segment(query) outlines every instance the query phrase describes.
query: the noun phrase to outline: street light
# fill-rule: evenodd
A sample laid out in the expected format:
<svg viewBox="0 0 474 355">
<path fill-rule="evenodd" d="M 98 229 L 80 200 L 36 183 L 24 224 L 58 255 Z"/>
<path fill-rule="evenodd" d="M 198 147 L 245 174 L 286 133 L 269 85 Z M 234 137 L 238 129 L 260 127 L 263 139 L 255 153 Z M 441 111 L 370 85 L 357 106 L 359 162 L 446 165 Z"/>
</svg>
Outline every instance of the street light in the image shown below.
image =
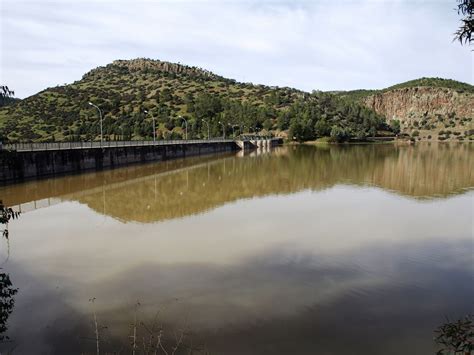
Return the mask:
<svg viewBox="0 0 474 355">
<path fill-rule="evenodd" d="M 222 125 L 223 131 L 223 139 L 225 139 L 225 126 L 221 121 L 217 122 Z"/>
<path fill-rule="evenodd" d="M 103 139 L 103 126 L 102 117 L 102 113 L 99 107 L 92 103 L 93 102 L 88 102 L 89 105 L 94 107 L 99 111 L 100 119 L 100 137 L 101 145 L 102 147 Z"/>
<path fill-rule="evenodd" d="M 150 115 L 152 116 L 153 124 L 153 141 L 156 142 L 156 134 L 155 123 L 155 119 L 154 115 L 150 113 Z M 144 113 L 147 114 L 149 113 L 147 110 L 144 110 Z"/>
<path fill-rule="evenodd" d="M 206 120 L 202 119 L 203 122 L 206 123 L 208 130 L 208 135 L 207 137 L 209 141 L 210 138 L 210 128 L 209 124 Z"/>
<path fill-rule="evenodd" d="M 187 121 L 184 117 L 180 116 L 178 117 L 181 118 L 183 121 L 184 119 L 185 125 L 185 140 L 187 140 L 188 125 Z"/>
<path fill-rule="evenodd" d="M 241 128 L 239 125 L 235 124 L 236 125 L 231 125 L 233 130 L 233 134 L 235 138 L 234 126 L 235 128 L 236 126 L 239 130 L 240 132 Z M 242 134 L 242 132 L 239 133 Z"/>
<path fill-rule="evenodd" d="M 235 130 L 234 129 L 235 125 L 230 125 L 232 124 L 228 123 L 228 126 L 230 126 L 232 130 L 232 134 L 234 138 L 235 136 Z"/>
</svg>

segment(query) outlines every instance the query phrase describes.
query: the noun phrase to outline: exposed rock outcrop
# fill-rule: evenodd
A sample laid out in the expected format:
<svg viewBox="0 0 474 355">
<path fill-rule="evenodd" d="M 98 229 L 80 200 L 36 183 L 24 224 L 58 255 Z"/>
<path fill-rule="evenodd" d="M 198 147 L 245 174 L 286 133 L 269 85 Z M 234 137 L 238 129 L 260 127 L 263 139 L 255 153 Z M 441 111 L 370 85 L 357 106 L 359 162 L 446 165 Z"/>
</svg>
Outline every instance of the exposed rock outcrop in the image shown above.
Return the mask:
<svg viewBox="0 0 474 355">
<path fill-rule="evenodd" d="M 129 60 L 115 60 L 104 68 L 111 69 L 116 69 L 120 71 L 125 71 L 130 73 L 135 72 L 144 72 L 159 73 L 182 74 L 197 77 L 201 77 L 213 79 L 225 79 L 207 70 L 193 66 L 189 66 L 178 63 L 173 63 L 165 61 L 156 60 L 141 58 Z M 103 72 L 104 67 L 99 67 L 90 71 L 84 75 L 84 78 L 92 76 L 97 74 Z"/>
<path fill-rule="evenodd" d="M 450 139 L 462 140 L 462 137 L 471 135 L 470 131 L 473 129 L 474 105 L 474 94 L 462 90 L 434 87 L 410 87 L 379 92 L 363 99 L 364 104 L 378 113 L 386 117 L 389 124 L 391 120 L 399 120 L 402 132 L 419 138 L 434 139 L 439 137 L 443 140 Z"/>
</svg>

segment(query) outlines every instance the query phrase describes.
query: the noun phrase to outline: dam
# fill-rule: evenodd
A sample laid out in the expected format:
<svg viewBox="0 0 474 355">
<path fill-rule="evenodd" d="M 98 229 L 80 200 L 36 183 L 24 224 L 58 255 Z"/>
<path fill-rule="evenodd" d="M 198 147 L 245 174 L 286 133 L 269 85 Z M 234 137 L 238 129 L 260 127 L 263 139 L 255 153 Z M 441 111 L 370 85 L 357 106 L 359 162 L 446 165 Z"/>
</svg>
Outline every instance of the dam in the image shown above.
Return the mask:
<svg viewBox="0 0 474 355">
<path fill-rule="evenodd" d="M 34 143 L 23 143 L 0 145 L 0 184 L 6 184 L 42 177 L 72 173 L 79 173 L 84 171 L 108 169 L 133 164 L 152 162 L 202 155 L 213 154 L 252 149 L 267 148 L 281 144 L 283 139 L 252 136 L 245 136 L 238 139 L 229 139 L 150 141 L 122 141 L 88 142 Z"/>
</svg>

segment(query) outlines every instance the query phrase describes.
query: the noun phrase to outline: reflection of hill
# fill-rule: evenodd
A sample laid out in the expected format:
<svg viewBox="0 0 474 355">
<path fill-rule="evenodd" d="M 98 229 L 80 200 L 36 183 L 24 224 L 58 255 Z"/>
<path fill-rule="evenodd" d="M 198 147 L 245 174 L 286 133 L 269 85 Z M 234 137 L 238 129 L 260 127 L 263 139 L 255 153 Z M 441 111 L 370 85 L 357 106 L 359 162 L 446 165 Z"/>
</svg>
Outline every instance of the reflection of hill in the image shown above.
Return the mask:
<svg viewBox="0 0 474 355">
<path fill-rule="evenodd" d="M 474 161 L 474 146 L 470 144 L 456 145 L 430 145 L 409 146 L 377 145 L 314 147 L 283 147 L 273 153 L 241 158 L 233 157 L 217 159 L 204 158 L 127 168 L 33 183 L 35 190 L 51 191 L 48 196 L 55 196 L 84 203 L 95 210 L 125 221 L 150 222 L 196 214 L 238 199 L 281 193 L 285 194 L 307 189 L 319 190 L 343 183 L 378 186 L 405 195 L 419 198 L 442 197 L 458 193 L 474 186 L 474 175 L 472 168 Z M 28 194 L 28 188 L 19 185 L 10 188 L 16 191 L 8 195 Z"/>
</svg>

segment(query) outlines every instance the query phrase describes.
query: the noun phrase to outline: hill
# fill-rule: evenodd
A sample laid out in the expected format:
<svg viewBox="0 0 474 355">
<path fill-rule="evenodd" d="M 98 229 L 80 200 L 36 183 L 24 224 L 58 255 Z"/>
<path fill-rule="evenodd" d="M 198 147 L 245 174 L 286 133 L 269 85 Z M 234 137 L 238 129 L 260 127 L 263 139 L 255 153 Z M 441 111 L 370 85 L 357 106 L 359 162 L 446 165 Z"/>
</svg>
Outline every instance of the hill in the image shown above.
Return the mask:
<svg viewBox="0 0 474 355">
<path fill-rule="evenodd" d="M 438 88 L 451 89 L 459 93 L 469 93 L 474 94 L 474 86 L 467 83 L 456 81 L 457 80 L 438 78 L 430 78 L 425 77 L 416 79 L 393 85 L 383 89 L 378 90 L 362 89 L 346 91 L 335 91 L 332 93 L 347 99 L 357 101 L 369 96 L 380 93 L 383 93 L 399 89 L 410 88 L 425 87 Z"/>
<path fill-rule="evenodd" d="M 323 136 L 329 136 L 338 141 L 354 138 L 363 139 L 374 134 L 377 129 L 387 129 L 382 116 L 358 103 L 349 102 L 333 94 L 320 92 L 307 93 L 295 89 L 236 82 L 200 68 L 149 59 L 118 60 L 106 66 L 94 69 L 84 75 L 82 79 L 68 85 L 49 88 L 35 95 L 0 109 L 0 138 L 4 140 L 21 141 L 99 140 L 99 118 L 97 110 L 88 105 L 89 100 L 100 107 L 104 116 L 103 126 L 105 139 L 150 139 L 153 135 L 152 116 L 157 120 L 156 132 L 158 139 L 182 138 L 184 125 L 181 116 L 188 120 L 188 138 L 202 138 L 207 136 L 207 126 L 204 120 L 209 123 L 211 136 L 221 136 L 224 129 L 227 136 L 239 132 L 240 128 L 244 131 L 264 130 L 280 135 L 288 134 L 298 140 L 307 140 Z"/>
<path fill-rule="evenodd" d="M 387 124 L 391 124 L 394 129 L 417 140 L 454 140 L 458 141 L 473 140 L 474 131 L 473 122 L 474 110 L 474 86 L 464 83 L 452 80 L 436 78 L 422 78 L 391 86 L 382 90 L 358 90 L 335 93 L 340 97 L 348 101 L 361 104 L 375 111 L 386 118 Z"/>
</svg>

